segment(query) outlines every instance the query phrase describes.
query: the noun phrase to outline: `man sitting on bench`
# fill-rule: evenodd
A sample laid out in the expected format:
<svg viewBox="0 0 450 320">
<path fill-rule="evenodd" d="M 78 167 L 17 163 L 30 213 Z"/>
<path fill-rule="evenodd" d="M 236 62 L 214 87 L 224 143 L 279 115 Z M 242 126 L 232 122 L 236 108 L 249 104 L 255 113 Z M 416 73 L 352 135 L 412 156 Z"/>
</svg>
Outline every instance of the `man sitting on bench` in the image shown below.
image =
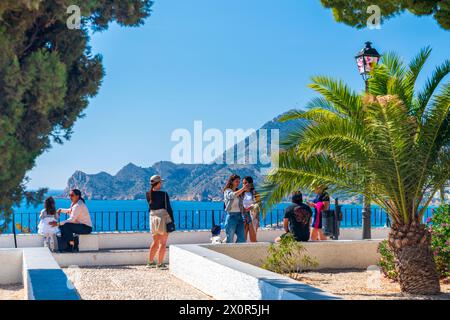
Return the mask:
<svg viewBox="0 0 450 320">
<path fill-rule="evenodd" d="M 312 214 L 311 208 L 303 203 L 303 197 L 301 192 L 295 192 L 292 197 L 292 205 L 285 209 L 285 216 L 283 221 L 284 227 L 286 233 L 281 236 L 274 241 L 280 243 L 282 238 L 290 234 L 294 236 L 295 240 L 301 242 L 308 242 L 310 238 L 310 229 Z"/>
<path fill-rule="evenodd" d="M 70 215 L 68 219 L 60 223 L 53 222 L 52 225 L 55 226 L 59 226 L 61 232 L 61 236 L 64 243 L 68 245 L 67 251 L 72 252 L 79 250 L 75 245 L 74 234 L 83 235 L 92 233 L 92 224 L 90 215 L 88 209 L 82 196 L 81 191 L 77 189 L 72 189 L 69 195 L 72 204 L 70 209 L 58 209 L 58 214 L 62 212 Z"/>
</svg>

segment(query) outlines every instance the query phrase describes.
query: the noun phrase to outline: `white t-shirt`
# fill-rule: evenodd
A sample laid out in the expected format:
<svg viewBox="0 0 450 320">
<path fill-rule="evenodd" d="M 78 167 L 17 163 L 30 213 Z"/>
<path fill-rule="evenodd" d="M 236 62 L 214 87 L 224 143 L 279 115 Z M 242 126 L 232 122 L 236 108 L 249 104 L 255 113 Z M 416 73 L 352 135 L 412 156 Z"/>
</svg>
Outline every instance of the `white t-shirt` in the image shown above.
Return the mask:
<svg viewBox="0 0 450 320">
<path fill-rule="evenodd" d="M 239 204 L 239 199 L 235 198 L 233 201 L 232 205 L 231 210 L 230 212 L 232 213 L 241 212 L 241 210 Z"/>
<path fill-rule="evenodd" d="M 243 201 L 243 205 L 245 209 L 247 209 L 254 204 L 254 197 L 252 192 L 246 192 L 244 195 Z"/>
</svg>

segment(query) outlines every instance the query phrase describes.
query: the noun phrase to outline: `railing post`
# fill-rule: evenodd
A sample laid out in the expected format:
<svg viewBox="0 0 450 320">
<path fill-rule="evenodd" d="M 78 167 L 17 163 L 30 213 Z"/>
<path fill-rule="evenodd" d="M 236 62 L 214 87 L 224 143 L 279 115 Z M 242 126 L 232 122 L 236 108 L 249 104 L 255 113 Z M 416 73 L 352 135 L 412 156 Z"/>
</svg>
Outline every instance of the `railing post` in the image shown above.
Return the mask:
<svg viewBox="0 0 450 320">
<path fill-rule="evenodd" d="M 146 231 L 146 214 L 144 210 L 144 221 L 143 230 L 141 231 Z"/>
<path fill-rule="evenodd" d="M 13 233 L 14 241 L 15 248 L 17 248 L 17 238 L 16 234 L 15 221 L 15 214 L 13 211 L 12 216 L 12 229 Z"/>
<path fill-rule="evenodd" d="M 339 240 L 340 230 L 340 223 L 339 219 L 340 215 L 340 208 L 338 199 L 337 197 L 335 201 L 334 220 L 334 240 Z"/>
<path fill-rule="evenodd" d="M 119 228 L 119 213 L 120 212 L 116 211 L 116 231 L 120 231 L 118 230 Z"/>
<path fill-rule="evenodd" d="M 276 220 L 277 220 L 276 227 L 279 228 L 280 226 L 279 221 L 280 213 L 280 209 L 277 209 Z"/>
<path fill-rule="evenodd" d="M 274 228 L 273 223 L 273 212 L 271 209 L 270 214 L 270 227 L 273 228 Z"/>
<path fill-rule="evenodd" d="M 133 231 L 133 211 L 130 211 L 130 230 Z M 138 219 L 139 221 L 139 217 L 138 215 Z"/>
</svg>

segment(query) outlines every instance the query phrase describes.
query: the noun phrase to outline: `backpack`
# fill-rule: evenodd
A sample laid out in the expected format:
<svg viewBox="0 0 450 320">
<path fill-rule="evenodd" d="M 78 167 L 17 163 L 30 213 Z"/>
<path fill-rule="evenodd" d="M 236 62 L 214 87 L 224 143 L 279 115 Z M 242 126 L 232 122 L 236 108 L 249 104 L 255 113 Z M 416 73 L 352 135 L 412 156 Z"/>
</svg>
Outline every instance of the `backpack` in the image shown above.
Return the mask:
<svg viewBox="0 0 450 320">
<path fill-rule="evenodd" d="M 60 236 L 56 236 L 57 240 L 55 244 L 57 244 L 55 250 L 59 252 L 65 252 L 69 247 L 70 246 L 68 242 L 64 241 L 64 239 Z M 73 252 L 78 252 L 79 250 L 79 237 L 80 236 L 76 235 L 74 237 L 74 243 Z"/>
</svg>

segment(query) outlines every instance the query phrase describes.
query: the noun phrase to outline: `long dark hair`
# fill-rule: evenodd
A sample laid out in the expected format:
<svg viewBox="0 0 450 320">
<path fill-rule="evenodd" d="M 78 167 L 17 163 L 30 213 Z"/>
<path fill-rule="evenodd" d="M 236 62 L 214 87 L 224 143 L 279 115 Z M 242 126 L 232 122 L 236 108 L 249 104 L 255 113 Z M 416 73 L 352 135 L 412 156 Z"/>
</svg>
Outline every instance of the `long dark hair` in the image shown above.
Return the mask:
<svg viewBox="0 0 450 320">
<path fill-rule="evenodd" d="M 50 197 L 46 199 L 44 205 L 45 210 L 48 215 L 55 215 L 56 213 L 56 206 L 55 201 L 53 197 Z"/>
<path fill-rule="evenodd" d="M 151 183 L 150 191 L 146 193 L 147 202 L 150 203 L 151 203 L 152 199 L 152 195 L 154 187 L 155 187 L 162 182 L 160 181 L 152 184 Z"/>
<path fill-rule="evenodd" d="M 226 184 L 226 185 L 223 190 L 225 193 L 225 190 L 230 189 L 232 189 L 234 192 L 233 187 L 233 182 L 238 179 L 241 179 L 239 175 L 235 174 L 232 174 L 229 178 Z"/>
<path fill-rule="evenodd" d="M 243 179 L 246 180 L 250 185 L 251 183 L 252 187 L 250 191 L 250 192 L 254 194 L 255 192 L 254 181 L 252 177 L 251 176 L 247 176 Z"/>
<path fill-rule="evenodd" d="M 82 194 L 80 190 L 78 189 L 72 189 L 72 191 L 75 195 L 79 197 L 79 200 L 83 201 L 83 203 L 85 203 L 85 199 L 82 196 Z"/>
</svg>

